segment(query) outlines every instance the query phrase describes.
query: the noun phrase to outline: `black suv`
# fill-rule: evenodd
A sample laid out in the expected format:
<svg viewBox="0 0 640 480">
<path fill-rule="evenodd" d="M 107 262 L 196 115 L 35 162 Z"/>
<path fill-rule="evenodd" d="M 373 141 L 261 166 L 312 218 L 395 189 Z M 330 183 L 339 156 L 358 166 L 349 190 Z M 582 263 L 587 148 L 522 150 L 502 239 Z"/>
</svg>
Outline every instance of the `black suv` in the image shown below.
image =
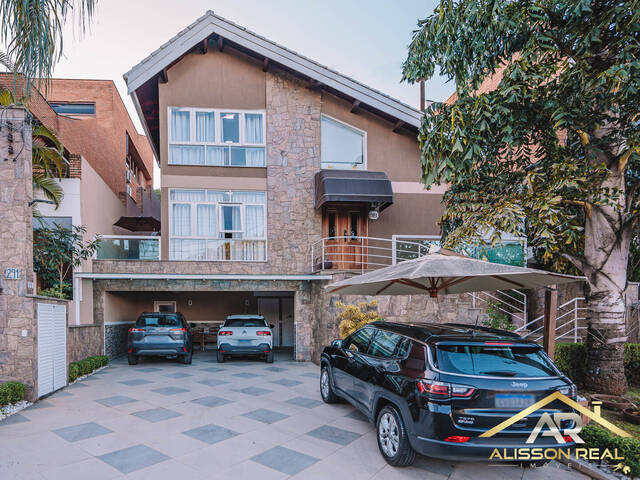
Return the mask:
<svg viewBox="0 0 640 480">
<path fill-rule="evenodd" d="M 155 312 L 151 313 L 145 312 L 140 315 L 135 324 L 128 332 L 128 364 L 135 365 L 138 361 L 138 356 L 157 356 L 178 357 L 186 364 L 191 364 L 193 351 L 191 328 L 181 313 L 163 313 Z"/>
<path fill-rule="evenodd" d="M 344 340 L 336 340 L 322 352 L 320 388 L 323 401 L 333 403 L 344 397 L 375 424 L 380 452 L 389 464 L 399 466 L 411 465 L 416 453 L 451 460 L 488 460 L 495 449 L 507 449 L 533 446 L 525 442 L 543 412 L 572 412 L 571 408 L 558 399 L 487 439 L 478 436 L 539 400 L 556 391 L 575 399 L 576 387 L 555 366 L 539 345 L 529 342 L 510 332 L 458 324 L 405 324 L 375 322 L 358 330 Z M 559 446 L 553 437 L 538 436 L 535 447 L 550 448 L 575 446 L 572 441 Z M 567 422 L 560 425 L 563 429 L 573 426 Z"/>
</svg>

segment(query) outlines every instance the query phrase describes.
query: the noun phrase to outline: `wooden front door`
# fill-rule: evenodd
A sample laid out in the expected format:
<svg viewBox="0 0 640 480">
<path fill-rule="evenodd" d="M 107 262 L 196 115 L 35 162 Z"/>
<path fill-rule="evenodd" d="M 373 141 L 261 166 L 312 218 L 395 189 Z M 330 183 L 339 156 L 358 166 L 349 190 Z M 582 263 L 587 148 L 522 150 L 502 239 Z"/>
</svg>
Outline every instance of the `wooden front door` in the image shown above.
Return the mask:
<svg viewBox="0 0 640 480">
<path fill-rule="evenodd" d="M 345 270 L 361 269 L 366 262 L 366 248 L 367 222 L 366 209 L 361 207 L 347 206 L 331 206 L 325 208 L 323 212 L 323 236 L 325 240 L 325 268 Z"/>
</svg>

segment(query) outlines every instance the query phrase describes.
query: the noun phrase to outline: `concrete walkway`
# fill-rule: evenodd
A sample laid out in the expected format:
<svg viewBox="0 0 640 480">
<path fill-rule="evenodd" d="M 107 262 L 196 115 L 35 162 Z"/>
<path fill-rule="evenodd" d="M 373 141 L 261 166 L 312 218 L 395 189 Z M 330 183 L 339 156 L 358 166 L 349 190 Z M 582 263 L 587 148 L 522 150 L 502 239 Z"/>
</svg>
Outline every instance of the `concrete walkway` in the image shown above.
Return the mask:
<svg viewBox="0 0 640 480">
<path fill-rule="evenodd" d="M 373 428 L 365 418 L 347 404 L 327 405 L 320 400 L 318 384 L 318 366 L 278 360 L 272 365 L 257 361 L 233 361 L 217 365 L 214 355 L 196 354 L 192 365 L 187 366 L 168 360 L 147 360 L 134 367 L 119 359 L 102 371 L 43 400 L 0 423 L 0 479 L 95 480 L 126 479 L 285 479 L 441 479 L 566 479 L 587 478 L 558 464 L 524 470 L 518 467 L 448 462 L 420 457 L 411 468 L 394 468 L 387 465 L 379 453 Z"/>
</svg>

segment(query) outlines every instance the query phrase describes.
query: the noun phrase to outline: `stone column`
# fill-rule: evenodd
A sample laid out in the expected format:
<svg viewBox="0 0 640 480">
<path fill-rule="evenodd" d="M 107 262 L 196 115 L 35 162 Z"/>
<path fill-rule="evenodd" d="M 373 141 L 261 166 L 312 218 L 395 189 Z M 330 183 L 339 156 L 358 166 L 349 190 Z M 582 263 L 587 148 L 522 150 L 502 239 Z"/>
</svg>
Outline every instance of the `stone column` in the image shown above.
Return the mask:
<svg viewBox="0 0 640 480">
<path fill-rule="evenodd" d="M 34 301 L 29 295 L 33 293 L 33 223 L 32 208 L 28 204 L 33 198 L 31 152 L 31 133 L 30 114 L 25 108 L 11 107 L 0 110 L 0 375 L 0 379 L 13 379 L 25 383 L 27 387 L 27 397 L 33 400 L 37 371 L 37 359 L 36 326 L 34 318 Z"/>
</svg>

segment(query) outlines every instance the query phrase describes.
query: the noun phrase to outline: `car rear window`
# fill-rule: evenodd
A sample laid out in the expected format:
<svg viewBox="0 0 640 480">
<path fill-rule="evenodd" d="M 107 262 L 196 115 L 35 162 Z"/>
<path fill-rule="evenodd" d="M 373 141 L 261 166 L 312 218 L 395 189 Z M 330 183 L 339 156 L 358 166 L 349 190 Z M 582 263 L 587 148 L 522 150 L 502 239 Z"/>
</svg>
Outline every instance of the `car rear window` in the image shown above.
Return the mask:
<svg viewBox="0 0 640 480">
<path fill-rule="evenodd" d="M 174 316 L 143 316 L 139 317 L 136 323 L 136 326 L 141 327 L 172 327 L 181 326 L 181 323 L 178 317 Z"/>
<path fill-rule="evenodd" d="M 263 327 L 267 325 L 264 319 L 256 318 L 248 318 L 244 319 L 240 318 L 236 318 L 232 319 L 227 319 L 225 322 L 224 327 Z"/>
<path fill-rule="evenodd" d="M 523 377 L 556 376 L 557 372 L 552 364 L 539 347 L 508 345 L 438 345 L 436 349 L 436 364 L 439 369 L 446 372 L 487 376 L 510 377 Z"/>
</svg>

